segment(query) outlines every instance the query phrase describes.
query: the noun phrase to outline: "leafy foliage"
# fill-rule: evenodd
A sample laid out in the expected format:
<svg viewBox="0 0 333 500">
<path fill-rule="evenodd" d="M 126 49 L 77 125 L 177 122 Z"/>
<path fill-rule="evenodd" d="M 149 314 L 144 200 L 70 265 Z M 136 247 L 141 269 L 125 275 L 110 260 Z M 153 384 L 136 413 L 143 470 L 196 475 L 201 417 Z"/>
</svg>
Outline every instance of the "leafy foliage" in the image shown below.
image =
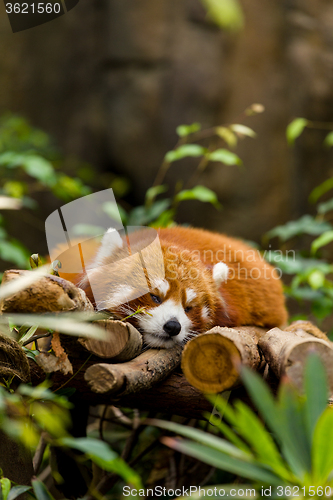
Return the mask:
<svg viewBox="0 0 333 500">
<path fill-rule="evenodd" d="M 124 223 L 130 225 L 149 225 L 159 227 L 174 226 L 180 203 L 189 200 L 195 200 L 212 204 L 216 208 L 220 210 L 221 206 L 214 191 L 206 187 L 196 183 L 201 174 L 205 171 L 209 164 L 213 164 L 218 169 L 218 164 L 232 166 L 240 166 L 243 162 L 236 153 L 229 150 L 236 147 L 239 140 L 249 137 L 253 138 L 257 135 L 251 128 L 241 123 L 236 123 L 222 125 L 208 129 L 202 129 L 201 124 L 196 122 L 191 124 L 178 126 L 176 130 L 179 139 L 173 150 L 167 152 L 152 187 L 147 190 L 144 204 L 127 211 L 121 209 L 121 217 Z M 173 195 L 169 195 L 170 189 L 164 182 L 165 177 L 170 167 L 177 162 L 191 159 L 192 163 L 198 158 L 196 170 L 191 169 L 189 179 L 184 183 L 179 181 L 173 188 Z M 259 104 L 254 104 L 244 111 L 244 117 L 255 115 L 264 111 L 264 107 Z M 159 199 L 159 195 L 168 195 Z M 209 144 L 202 145 L 202 141 Z"/>
<path fill-rule="evenodd" d="M 16 200 L 17 208 L 24 207 L 34 209 L 38 207 L 34 195 L 41 190 L 51 191 L 54 195 L 66 201 L 72 200 L 76 198 L 90 193 L 92 191 L 78 178 L 72 178 L 58 171 L 59 155 L 56 151 L 48 135 L 44 132 L 31 126 L 24 118 L 11 114 L 6 114 L 0 118 L 0 195 L 3 200 L 8 199 L 7 207 L 2 204 L 2 208 L 15 208 L 11 200 Z M 21 268 L 27 268 L 29 253 L 23 244 L 8 235 L 5 229 L 5 218 L 0 215 L 0 259 L 13 263 Z"/>
<path fill-rule="evenodd" d="M 217 417 L 210 416 L 210 420 L 226 439 L 192 428 L 185 427 L 176 423 L 154 420 L 150 422 L 187 439 L 164 438 L 163 442 L 177 451 L 188 454 L 214 466 L 231 472 L 249 480 L 258 488 L 262 486 L 297 486 L 301 488 L 333 487 L 333 454 L 328 442 L 332 433 L 333 413 L 327 406 L 328 390 L 325 371 L 317 355 L 309 355 L 304 372 L 304 395 L 300 395 L 286 382 L 280 385 L 277 399 L 274 398 L 269 388 L 259 375 L 246 368 L 242 368 L 242 378 L 250 396 L 260 413 L 261 419 L 244 402 L 238 401 L 232 407 L 220 398 L 211 401 L 225 416 L 226 423 Z"/>
</svg>

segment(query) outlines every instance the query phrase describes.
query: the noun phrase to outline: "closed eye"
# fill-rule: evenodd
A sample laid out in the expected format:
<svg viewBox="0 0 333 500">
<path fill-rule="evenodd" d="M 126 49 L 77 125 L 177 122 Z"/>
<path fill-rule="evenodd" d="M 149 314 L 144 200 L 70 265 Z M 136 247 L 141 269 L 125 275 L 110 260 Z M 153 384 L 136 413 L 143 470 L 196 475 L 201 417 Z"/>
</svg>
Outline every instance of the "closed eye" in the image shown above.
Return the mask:
<svg viewBox="0 0 333 500">
<path fill-rule="evenodd" d="M 150 294 L 150 296 L 153 301 L 154 302 L 158 304 L 161 304 L 162 302 L 161 298 L 158 296 L 154 294 Z"/>
</svg>

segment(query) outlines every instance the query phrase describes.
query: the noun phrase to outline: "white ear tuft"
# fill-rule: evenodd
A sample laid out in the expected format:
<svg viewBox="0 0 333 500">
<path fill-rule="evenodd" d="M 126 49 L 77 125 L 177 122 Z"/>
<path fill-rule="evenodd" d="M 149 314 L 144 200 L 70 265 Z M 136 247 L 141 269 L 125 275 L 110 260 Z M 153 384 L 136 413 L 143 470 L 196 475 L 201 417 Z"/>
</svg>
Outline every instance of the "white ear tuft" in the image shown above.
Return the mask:
<svg viewBox="0 0 333 500">
<path fill-rule="evenodd" d="M 222 284 L 220 283 L 227 281 L 228 278 L 229 268 L 225 263 L 222 262 L 216 263 L 213 268 L 213 278 L 218 288 Z"/>
<path fill-rule="evenodd" d="M 101 245 L 98 250 L 95 260 L 95 264 L 100 265 L 104 258 L 110 257 L 115 250 L 123 248 L 123 241 L 121 237 L 118 232 L 113 228 L 109 228 L 104 235 L 102 239 Z"/>
</svg>

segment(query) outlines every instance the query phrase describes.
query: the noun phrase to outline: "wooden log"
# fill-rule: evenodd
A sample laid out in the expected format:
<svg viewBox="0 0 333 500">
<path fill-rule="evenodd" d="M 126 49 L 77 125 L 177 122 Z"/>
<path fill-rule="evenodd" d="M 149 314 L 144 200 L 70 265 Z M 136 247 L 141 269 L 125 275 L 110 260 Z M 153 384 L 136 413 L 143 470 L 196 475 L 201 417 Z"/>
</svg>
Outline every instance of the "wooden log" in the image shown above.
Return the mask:
<svg viewBox="0 0 333 500">
<path fill-rule="evenodd" d="M 82 346 L 87 350 L 100 358 L 108 359 L 114 362 L 124 362 L 132 359 L 139 355 L 142 349 L 142 337 L 138 330 L 132 325 L 128 323 L 120 321 L 110 320 L 99 320 L 93 323 L 104 329 L 108 337 L 108 341 L 101 341 L 91 338 L 80 338 L 79 341 Z"/>
<path fill-rule="evenodd" d="M 157 384 L 146 391 L 122 396 L 113 402 L 114 405 L 127 408 L 137 408 L 146 411 L 150 411 L 172 415 L 178 415 L 190 418 L 196 418 L 201 419 L 204 412 L 212 412 L 212 405 L 199 390 L 190 385 L 186 379 L 182 374 L 174 372 L 160 383 Z"/>
<path fill-rule="evenodd" d="M 158 382 L 166 378 L 179 364 L 182 350 L 180 346 L 176 346 L 170 349 L 149 349 L 134 359 L 125 363 L 117 364 L 95 364 L 89 367 L 85 373 L 85 379 L 93 392 L 100 393 L 104 393 L 122 395 L 139 392 L 148 389 Z"/>
<path fill-rule="evenodd" d="M 333 354 L 332 343 L 322 338 L 317 338 L 300 328 L 301 324 L 296 327 L 289 328 L 283 331 L 278 328 L 274 328 L 267 332 L 259 341 L 259 345 L 270 368 L 279 379 L 286 375 L 299 391 L 303 391 L 303 373 L 306 360 L 309 354 L 314 353 L 318 354 L 326 368 L 330 392 L 333 395 Z M 318 330 L 323 336 L 324 334 Z"/>
<path fill-rule="evenodd" d="M 266 330 L 255 327 L 239 327 L 235 328 L 215 327 L 213 329 L 192 339 L 185 345 L 182 357 L 181 367 L 186 378 L 190 384 L 205 393 L 213 394 L 228 390 L 241 384 L 237 365 L 241 363 L 257 370 L 261 367 L 263 361 L 257 345 L 258 338 L 264 334 Z"/>
<path fill-rule="evenodd" d="M 39 313 L 65 311 L 93 311 L 93 307 L 85 292 L 68 281 L 56 276 L 51 275 L 47 275 L 42 277 L 32 285 L 2 301 L 0 308 L 0 313 Z M 4 273 L 2 283 L 4 284 L 10 281 L 33 271 L 9 270 Z"/>
</svg>

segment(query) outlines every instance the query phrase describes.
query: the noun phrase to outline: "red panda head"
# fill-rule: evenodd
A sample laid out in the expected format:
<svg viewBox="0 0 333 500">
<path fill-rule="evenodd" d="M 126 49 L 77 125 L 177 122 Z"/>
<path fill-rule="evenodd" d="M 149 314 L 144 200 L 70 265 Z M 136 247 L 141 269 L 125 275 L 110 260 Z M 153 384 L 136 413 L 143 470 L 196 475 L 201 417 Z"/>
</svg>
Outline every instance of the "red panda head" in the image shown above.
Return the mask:
<svg viewBox="0 0 333 500">
<path fill-rule="evenodd" d="M 183 344 L 193 336 L 213 326 L 217 311 L 224 307 L 222 298 L 218 290 L 222 282 L 227 279 L 228 267 L 222 261 L 208 270 L 193 253 L 174 246 L 150 245 L 145 252 L 134 252 L 130 256 L 124 241 L 117 232 L 109 230 L 105 235 L 94 262 L 87 273 L 98 310 L 107 310 L 132 323 L 142 332 L 145 343 L 151 347 L 171 347 L 175 344 Z"/>
</svg>

